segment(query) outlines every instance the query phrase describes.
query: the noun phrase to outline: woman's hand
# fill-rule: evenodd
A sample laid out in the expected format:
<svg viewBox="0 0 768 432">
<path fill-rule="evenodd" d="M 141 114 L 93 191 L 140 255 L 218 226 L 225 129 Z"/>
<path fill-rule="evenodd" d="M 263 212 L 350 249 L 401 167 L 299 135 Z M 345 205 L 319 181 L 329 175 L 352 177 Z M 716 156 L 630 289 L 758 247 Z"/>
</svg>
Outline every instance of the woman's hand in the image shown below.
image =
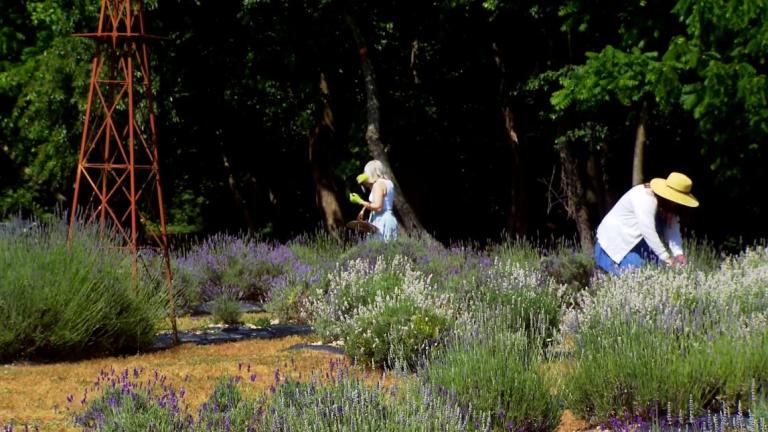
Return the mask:
<svg viewBox="0 0 768 432">
<path fill-rule="evenodd" d="M 362 205 L 366 202 L 356 193 L 351 193 L 349 196 L 349 201 L 354 204 L 361 205 Z"/>
<path fill-rule="evenodd" d="M 682 255 L 678 255 L 673 258 L 673 264 L 677 266 L 684 266 L 687 264 L 687 260 L 686 256 L 681 254 Z"/>
</svg>

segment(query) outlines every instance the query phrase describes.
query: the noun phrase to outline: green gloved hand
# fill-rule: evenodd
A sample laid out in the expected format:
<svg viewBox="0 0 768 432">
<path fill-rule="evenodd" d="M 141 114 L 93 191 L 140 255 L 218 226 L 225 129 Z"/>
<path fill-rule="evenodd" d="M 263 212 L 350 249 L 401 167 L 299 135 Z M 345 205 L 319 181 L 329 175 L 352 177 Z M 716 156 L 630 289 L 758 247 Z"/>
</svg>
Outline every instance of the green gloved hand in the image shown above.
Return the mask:
<svg viewBox="0 0 768 432">
<path fill-rule="evenodd" d="M 356 179 L 357 183 L 360 184 L 364 183 L 367 179 L 368 181 L 368 175 L 364 173 L 360 174 L 356 177 Z"/>
<path fill-rule="evenodd" d="M 362 205 L 365 201 L 356 193 L 351 193 L 349 196 L 349 201 L 354 204 Z"/>
</svg>

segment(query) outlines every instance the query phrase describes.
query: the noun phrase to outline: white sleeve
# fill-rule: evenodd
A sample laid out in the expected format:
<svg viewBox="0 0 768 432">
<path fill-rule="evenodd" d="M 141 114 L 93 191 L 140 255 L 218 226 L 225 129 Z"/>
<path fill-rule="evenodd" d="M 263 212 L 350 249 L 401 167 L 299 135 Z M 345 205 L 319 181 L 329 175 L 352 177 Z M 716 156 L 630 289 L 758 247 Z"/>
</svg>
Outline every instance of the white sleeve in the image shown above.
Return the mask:
<svg viewBox="0 0 768 432">
<path fill-rule="evenodd" d="M 663 262 L 669 259 L 669 255 L 656 230 L 656 223 L 655 218 L 657 207 L 657 200 L 653 197 L 648 197 L 648 199 L 633 199 L 632 202 L 634 212 L 638 222 L 640 232 L 643 238 L 650 247 Z"/>
<path fill-rule="evenodd" d="M 668 243 L 669 248 L 673 256 L 683 255 L 684 253 L 682 247 L 682 239 L 680 229 L 679 217 L 676 215 L 671 218 L 670 222 L 666 225 L 665 230 L 665 237 Z"/>
</svg>

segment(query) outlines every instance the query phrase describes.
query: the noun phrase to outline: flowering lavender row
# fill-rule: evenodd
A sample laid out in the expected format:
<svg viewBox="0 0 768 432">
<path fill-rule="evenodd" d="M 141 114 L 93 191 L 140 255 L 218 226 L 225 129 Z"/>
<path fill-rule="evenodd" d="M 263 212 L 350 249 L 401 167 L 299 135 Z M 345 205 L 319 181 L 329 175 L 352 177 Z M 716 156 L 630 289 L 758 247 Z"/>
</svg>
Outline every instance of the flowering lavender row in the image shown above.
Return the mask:
<svg viewBox="0 0 768 432">
<path fill-rule="evenodd" d="M 92 385 L 86 389 L 79 403 L 82 408 L 76 409 L 75 395 L 67 396 L 69 409 L 75 411 L 74 422 L 85 431 L 141 431 L 154 430 L 186 432 L 209 431 L 399 431 L 403 430 L 434 431 L 455 431 L 488 430 L 487 424 L 479 416 L 470 425 L 471 412 L 458 408 L 414 381 L 405 380 L 402 385 L 386 387 L 380 382 L 368 384 L 352 375 L 347 367 L 332 361 L 324 374 L 314 374 L 308 382 L 293 381 L 277 369 L 272 377 L 258 377 L 250 372 L 250 366 L 238 368 L 247 375 L 225 378 L 219 381 L 206 402 L 194 413 L 189 412 L 184 386 L 176 387 L 157 371 L 148 372 L 141 370 L 103 371 Z M 270 395 L 253 400 L 242 396 L 241 387 L 262 379 L 271 379 Z"/>
<path fill-rule="evenodd" d="M 274 243 L 257 242 L 248 237 L 221 234 L 208 238 L 201 244 L 175 259 L 176 270 L 179 288 L 191 302 L 208 302 L 223 296 L 240 300 L 247 300 L 262 302 L 269 299 L 271 291 L 284 288 L 288 283 L 298 281 L 317 282 L 320 273 L 311 266 L 298 260 L 288 246 Z"/>
<path fill-rule="evenodd" d="M 567 311 L 563 324 L 563 334 L 577 334 L 581 330 L 615 321 L 628 322 L 644 327 L 659 328 L 673 333 L 731 332 L 736 334 L 761 333 L 768 329 L 768 251 L 751 249 L 740 256 L 726 259 L 718 272 L 691 271 L 687 272 L 661 271 L 650 267 L 618 277 L 601 279 L 596 285 L 596 290 L 581 292 L 579 301 L 580 307 Z"/>
<path fill-rule="evenodd" d="M 741 404 L 737 404 L 734 413 L 727 406 L 718 412 L 707 412 L 703 415 L 696 415 L 692 400 L 690 400 L 687 412 L 679 411 L 677 415 L 673 415 L 671 407 L 666 406 L 666 415 L 660 417 L 658 408 L 649 420 L 636 415 L 633 416 L 626 412 L 621 416 L 615 416 L 599 425 L 600 430 L 651 432 L 722 432 L 729 431 L 762 432 L 768 431 L 768 420 L 752 410 L 743 410 Z M 752 387 L 752 405 L 755 406 L 759 403 Z"/>
<path fill-rule="evenodd" d="M 744 398 L 753 379 L 763 390 L 768 388 L 768 327 L 766 317 L 768 306 L 768 252 L 752 249 L 739 256 L 726 259 L 716 272 L 691 271 L 681 272 L 647 269 L 597 282 L 593 289 L 580 294 L 580 307 L 567 310 L 561 326 L 560 343 L 569 347 L 576 367 L 565 382 L 570 405 L 588 417 L 604 418 L 615 412 L 627 411 L 648 419 L 658 402 L 669 403 L 674 412 L 689 403 L 700 417 L 706 409 L 721 410 L 739 403 L 751 403 Z"/>
</svg>

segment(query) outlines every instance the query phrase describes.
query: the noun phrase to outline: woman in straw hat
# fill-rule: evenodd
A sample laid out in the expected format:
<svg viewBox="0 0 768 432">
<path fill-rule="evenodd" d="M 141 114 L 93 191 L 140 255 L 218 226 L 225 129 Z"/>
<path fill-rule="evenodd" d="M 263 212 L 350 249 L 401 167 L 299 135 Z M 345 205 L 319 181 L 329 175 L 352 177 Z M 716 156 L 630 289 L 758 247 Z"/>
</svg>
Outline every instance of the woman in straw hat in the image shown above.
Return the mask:
<svg viewBox="0 0 768 432">
<path fill-rule="evenodd" d="M 357 182 L 371 190 L 367 201 L 363 200 L 357 193 L 350 194 L 350 202 L 363 206 L 357 219 L 362 219 L 366 210 L 370 210 L 369 222 L 378 228 L 375 237 L 386 242 L 397 237 L 398 229 L 398 223 L 393 212 L 393 205 L 395 196 L 394 183 L 390 180 L 386 169 L 380 161 L 372 160 L 366 164 L 363 174 L 357 176 Z"/>
<path fill-rule="evenodd" d="M 682 173 L 672 172 L 666 179 L 656 178 L 649 183 L 637 185 L 626 192 L 604 218 L 597 229 L 597 242 L 595 248 L 595 257 L 598 267 L 611 274 L 618 274 L 626 270 L 639 267 L 646 263 L 663 263 L 667 265 L 683 265 L 687 262 L 682 247 L 678 213 L 678 206 L 697 207 L 700 202 L 691 194 L 692 180 Z"/>
</svg>

